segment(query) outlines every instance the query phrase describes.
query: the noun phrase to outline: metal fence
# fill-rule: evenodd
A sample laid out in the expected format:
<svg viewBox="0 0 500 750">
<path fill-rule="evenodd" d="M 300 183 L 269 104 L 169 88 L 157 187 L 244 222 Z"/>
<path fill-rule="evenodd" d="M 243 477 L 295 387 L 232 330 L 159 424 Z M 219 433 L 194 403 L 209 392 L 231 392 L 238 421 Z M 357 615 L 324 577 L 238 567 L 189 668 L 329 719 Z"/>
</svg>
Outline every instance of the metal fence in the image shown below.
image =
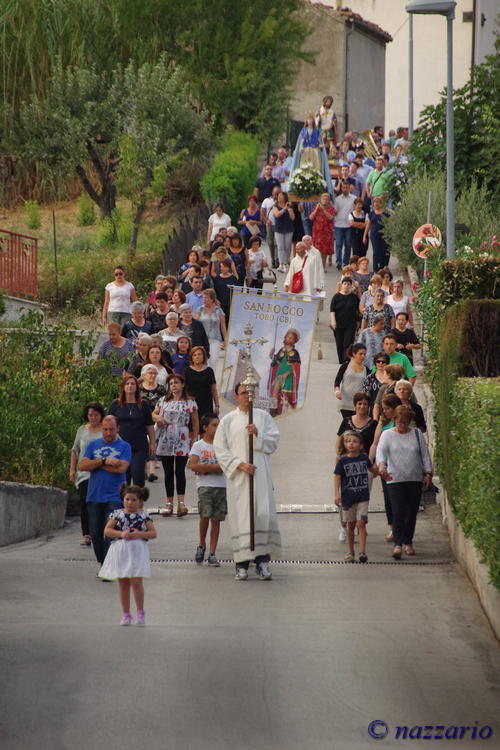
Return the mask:
<svg viewBox="0 0 500 750">
<path fill-rule="evenodd" d="M 24 297 L 29 296 L 36 300 L 38 296 L 38 238 L 20 234 L 0 229 L 0 289 L 12 296 Z"/>
<path fill-rule="evenodd" d="M 205 237 L 207 229 L 210 212 L 209 208 L 207 204 L 202 204 L 192 211 L 184 215 L 180 221 L 178 229 L 175 229 L 165 246 L 163 254 L 163 273 L 175 275 L 178 269 L 186 260 L 188 252 L 201 236 Z"/>
</svg>

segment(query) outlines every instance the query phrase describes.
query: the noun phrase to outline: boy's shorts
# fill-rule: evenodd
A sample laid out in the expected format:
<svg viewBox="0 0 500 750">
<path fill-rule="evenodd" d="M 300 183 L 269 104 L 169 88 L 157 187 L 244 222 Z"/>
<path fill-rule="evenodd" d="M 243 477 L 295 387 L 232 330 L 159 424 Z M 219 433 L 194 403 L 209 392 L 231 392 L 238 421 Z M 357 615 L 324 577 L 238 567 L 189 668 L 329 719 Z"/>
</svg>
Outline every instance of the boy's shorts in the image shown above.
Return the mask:
<svg viewBox="0 0 500 750">
<path fill-rule="evenodd" d="M 361 520 L 368 524 L 368 508 L 369 504 L 368 500 L 363 502 L 355 503 L 348 509 L 342 508 L 341 520 L 346 523 L 353 522 Z"/>
<path fill-rule="evenodd" d="M 208 518 L 215 521 L 224 521 L 226 517 L 227 512 L 226 487 L 198 487 L 198 507 L 200 518 Z"/>
</svg>

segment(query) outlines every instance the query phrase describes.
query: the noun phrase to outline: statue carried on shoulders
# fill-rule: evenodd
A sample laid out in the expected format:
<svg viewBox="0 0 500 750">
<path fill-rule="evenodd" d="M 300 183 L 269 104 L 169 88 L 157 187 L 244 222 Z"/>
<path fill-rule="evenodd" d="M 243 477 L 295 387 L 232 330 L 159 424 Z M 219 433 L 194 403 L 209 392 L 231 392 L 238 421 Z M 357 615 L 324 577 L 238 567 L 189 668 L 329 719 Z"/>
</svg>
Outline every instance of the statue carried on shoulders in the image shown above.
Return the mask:
<svg viewBox="0 0 500 750">
<path fill-rule="evenodd" d="M 322 105 L 316 115 L 315 121 L 318 128 L 320 128 L 324 144 L 329 154 L 333 145 L 335 146 L 337 139 L 337 120 L 335 111 L 333 109 L 333 97 L 328 95 L 323 98 Z"/>
</svg>

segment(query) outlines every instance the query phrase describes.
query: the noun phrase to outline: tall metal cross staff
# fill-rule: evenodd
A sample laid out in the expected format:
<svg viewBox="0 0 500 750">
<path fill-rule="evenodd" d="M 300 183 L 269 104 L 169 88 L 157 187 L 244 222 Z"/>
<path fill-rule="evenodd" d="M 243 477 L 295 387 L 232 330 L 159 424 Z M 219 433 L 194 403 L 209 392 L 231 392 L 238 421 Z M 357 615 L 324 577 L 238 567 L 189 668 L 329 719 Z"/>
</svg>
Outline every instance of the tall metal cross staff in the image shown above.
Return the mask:
<svg viewBox="0 0 500 750">
<path fill-rule="evenodd" d="M 253 404 L 255 393 L 258 383 L 255 378 L 251 358 L 251 351 L 252 345 L 257 344 L 263 345 L 269 341 L 263 337 L 256 338 L 252 338 L 253 328 L 251 323 L 246 323 L 243 331 L 246 337 L 242 339 L 234 339 L 230 341 L 231 345 L 238 347 L 241 344 L 245 344 L 247 365 L 246 378 L 240 383 L 246 388 L 249 399 L 248 420 L 249 425 L 253 424 Z M 250 527 L 250 551 L 255 550 L 254 508 L 254 474 L 249 474 L 249 505 Z M 254 456 L 253 433 L 248 433 L 248 462 L 252 465 Z"/>
</svg>

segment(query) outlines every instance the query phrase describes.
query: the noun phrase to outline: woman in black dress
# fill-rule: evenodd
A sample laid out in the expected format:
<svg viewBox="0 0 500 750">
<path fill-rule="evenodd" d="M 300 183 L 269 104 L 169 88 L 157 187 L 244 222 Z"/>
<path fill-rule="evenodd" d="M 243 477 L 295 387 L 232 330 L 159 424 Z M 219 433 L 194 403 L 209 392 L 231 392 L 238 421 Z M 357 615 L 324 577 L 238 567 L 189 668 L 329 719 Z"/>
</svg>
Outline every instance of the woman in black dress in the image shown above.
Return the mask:
<svg viewBox="0 0 500 750">
<path fill-rule="evenodd" d="M 200 419 L 206 414 L 219 414 L 219 397 L 216 384 L 215 376 L 212 368 L 206 365 L 207 357 L 204 347 L 196 346 L 191 350 L 190 357 L 190 366 L 187 367 L 184 374 L 187 392 L 195 399 L 198 407 L 198 414 Z"/>
<path fill-rule="evenodd" d="M 330 307 L 330 327 L 334 333 L 336 344 L 339 364 L 345 361 L 346 351 L 354 341 L 357 323 L 359 318 L 359 300 L 357 294 L 353 292 L 353 287 L 352 280 L 348 277 L 343 277 L 341 281 L 341 286 L 340 291 L 333 296 Z"/>
<path fill-rule="evenodd" d="M 131 374 L 126 374 L 122 380 L 119 397 L 113 401 L 109 409 L 108 413 L 115 416 L 118 422 L 120 438 L 131 444 L 132 457 L 127 474 L 127 483 L 143 487 L 145 483 L 145 470 L 148 453 L 153 458 L 156 451 L 156 444 L 151 409 L 148 403 L 141 398 L 137 379 Z"/>
</svg>

